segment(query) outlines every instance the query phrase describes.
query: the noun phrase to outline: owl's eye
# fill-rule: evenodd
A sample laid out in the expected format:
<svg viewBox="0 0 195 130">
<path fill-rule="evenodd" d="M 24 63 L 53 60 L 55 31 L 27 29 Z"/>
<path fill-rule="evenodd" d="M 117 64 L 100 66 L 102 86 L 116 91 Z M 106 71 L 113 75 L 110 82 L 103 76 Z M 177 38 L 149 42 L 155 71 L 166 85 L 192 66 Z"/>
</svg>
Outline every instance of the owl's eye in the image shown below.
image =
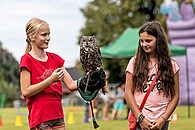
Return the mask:
<svg viewBox="0 0 195 130">
<path fill-rule="evenodd" d="M 91 39 L 90 37 L 89 41 L 93 41 L 92 37 Z"/>
</svg>

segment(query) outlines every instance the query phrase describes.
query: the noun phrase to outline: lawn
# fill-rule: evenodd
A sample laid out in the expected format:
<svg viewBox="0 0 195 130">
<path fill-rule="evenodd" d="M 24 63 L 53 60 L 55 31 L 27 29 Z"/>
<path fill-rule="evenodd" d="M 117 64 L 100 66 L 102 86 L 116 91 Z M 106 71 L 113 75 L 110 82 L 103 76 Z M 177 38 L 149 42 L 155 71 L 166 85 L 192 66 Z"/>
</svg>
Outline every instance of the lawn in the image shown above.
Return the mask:
<svg viewBox="0 0 195 130">
<path fill-rule="evenodd" d="M 194 125 L 195 119 L 195 106 L 191 106 L 190 109 L 191 114 L 191 118 L 188 118 L 188 114 L 187 110 L 188 110 L 187 106 L 179 106 L 174 113 L 176 113 L 178 116 L 178 120 L 175 122 L 171 122 L 170 125 L 169 130 L 195 130 L 195 123 Z M 22 122 L 22 126 L 15 126 L 15 122 L 17 113 L 17 110 L 14 108 L 5 108 L 3 111 L 2 119 L 3 123 L 3 125 L 0 129 L 1 130 L 27 130 L 29 129 L 27 121 L 27 116 L 26 118 L 25 113 L 27 113 L 27 109 L 25 108 L 21 108 L 21 112 L 24 113 L 24 116 L 18 116 L 20 117 Z M 92 124 L 92 122 L 86 123 L 84 123 L 84 108 L 82 107 L 74 107 L 73 111 L 72 111 L 74 119 L 75 120 L 71 120 L 72 121 L 74 121 L 73 124 L 68 124 L 68 118 L 70 122 L 69 116 L 71 111 L 70 110 L 68 107 L 65 107 L 65 118 L 67 130 L 94 130 Z M 97 130 L 128 130 L 128 125 L 127 120 L 121 120 L 107 121 L 97 120 L 97 121 L 100 126 Z M 124 110 L 123 114 L 124 118 L 126 116 L 126 112 Z"/>
</svg>

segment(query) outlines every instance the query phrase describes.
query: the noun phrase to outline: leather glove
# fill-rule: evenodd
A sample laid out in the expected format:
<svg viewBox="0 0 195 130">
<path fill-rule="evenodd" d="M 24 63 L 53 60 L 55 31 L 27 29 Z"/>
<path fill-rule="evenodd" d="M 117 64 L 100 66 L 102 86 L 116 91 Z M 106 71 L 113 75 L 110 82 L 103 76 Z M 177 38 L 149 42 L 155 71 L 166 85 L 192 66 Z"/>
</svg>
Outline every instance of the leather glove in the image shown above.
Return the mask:
<svg viewBox="0 0 195 130">
<path fill-rule="evenodd" d="M 77 84 L 78 90 L 83 99 L 87 101 L 90 101 L 94 99 L 98 93 L 99 90 L 105 86 L 105 81 L 106 75 L 103 69 L 102 68 L 98 68 L 94 71 L 91 71 L 88 73 L 83 77 L 77 80 Z"/>
</svg>

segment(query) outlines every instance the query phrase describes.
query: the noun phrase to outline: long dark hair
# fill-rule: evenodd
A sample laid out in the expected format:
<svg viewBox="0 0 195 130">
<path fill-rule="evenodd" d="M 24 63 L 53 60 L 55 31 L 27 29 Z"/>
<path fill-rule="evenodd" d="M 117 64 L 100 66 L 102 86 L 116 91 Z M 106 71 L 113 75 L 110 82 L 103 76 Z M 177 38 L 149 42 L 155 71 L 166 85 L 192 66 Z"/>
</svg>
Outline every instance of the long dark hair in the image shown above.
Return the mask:
<svg viewBox="0 0 195 130">
<path fill-rule="evenodd" d="M 158 80 L 162 81 L 161 82 L 161 89 L 163 93 L 167 96 L 170 95 L 172 96 L 174 93 L 174 83 L 175 85 L 173 68 L 172 66 L 170 53 L 168 48 L 168 44 L 167 37 L 161 25 L 158 21 L 151 21 L 153 22 L 148 22 L 142 25 L 139 31 L 139 35 L 144 32 L 146 32 L 150 35 L 155 37 L 156 39 L 156 48 L 155 50 L 158 61 Z M 149 70 L 148 64 L 149 62 L 149 57 L 147 53 L 143 50 L 139 43 L 136 55 L 135 61 L 134 74 L 133 79 L 134 85 L 134 89 L 143 92 L 143 84 L 147 79 L 148 74 Z"/>
</svg>

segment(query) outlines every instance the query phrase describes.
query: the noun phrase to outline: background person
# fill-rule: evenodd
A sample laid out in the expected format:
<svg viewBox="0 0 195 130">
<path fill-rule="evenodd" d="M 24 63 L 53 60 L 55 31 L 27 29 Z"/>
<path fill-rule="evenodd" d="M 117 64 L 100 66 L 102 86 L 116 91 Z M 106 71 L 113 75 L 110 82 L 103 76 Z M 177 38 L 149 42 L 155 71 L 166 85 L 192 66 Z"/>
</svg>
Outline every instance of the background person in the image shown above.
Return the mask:
<svg viewBox="0 0 195 130">
<path fill-rule="evenodd" d="M 124 95 L 125 97 L 124 92 L 124 85 L 125 84 L 121 83 L 116 87 L 116 93 L 113 99 L 114 101 L 114 102 L 111 118 L 113 119 L 111 120 L 118 119 L 122 119 L 122 113 L 124 109 Z"/>
</svg>

